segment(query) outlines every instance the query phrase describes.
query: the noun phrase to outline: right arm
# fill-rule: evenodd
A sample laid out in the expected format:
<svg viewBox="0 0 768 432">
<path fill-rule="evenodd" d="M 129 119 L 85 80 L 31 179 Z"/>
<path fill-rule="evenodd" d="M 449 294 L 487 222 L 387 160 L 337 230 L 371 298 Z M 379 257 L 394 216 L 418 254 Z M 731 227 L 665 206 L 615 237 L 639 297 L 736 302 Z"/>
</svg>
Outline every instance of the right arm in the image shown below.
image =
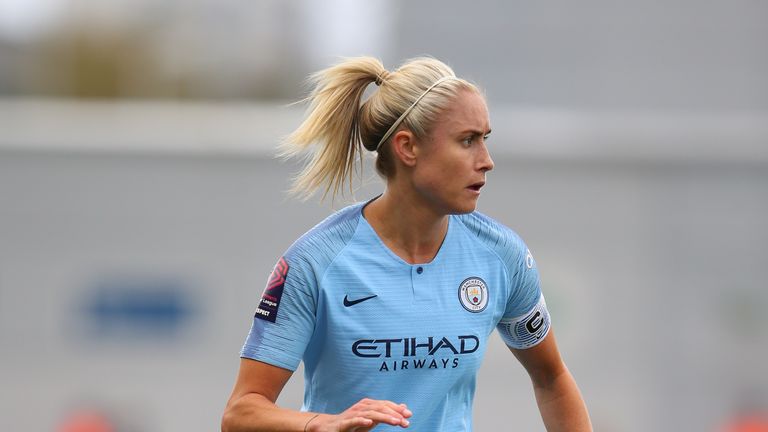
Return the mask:
<svg viewBox="0 0 768 432">
<path fill-rule="evenodd" d="M 315 324 L 314 285 L 313 269 L 300 259 L 290 263 L 285 257 L 279 260 L 273 271 L 253 319 L 252 327 L 241 353 L 240 367 L 234 388 L 223 414 L 221 428 L 223 432 L 253 432 L 290 431 L 307 432 L 367 431 L 381 423 L 407 427 L 410 413 L 405 406 L 388 401 L 379 401 L 364 399 L 337 415 L 297 411 L 278 407 L 275 401 L 302 358 Z M 290 320 L 285 319 L 286 314 L 290 316 Z"/>
<path fill-rule="evenodd" d="M 293 372 L 258 361 L 242 358 L 237 379 L 223 415 L 221 427 L 222 432 L 251 431 L 303 431 L 305 423 L 315 414 L 309 413 L 304 413 L 283 409 L 275 405 L 277 397 Z"/>
<path fill-rule="evenodd" d="M 380 423 L 384 423 L 396 426 L 407 427 L 411 413 L 403 403 L 399 405 L 389 401 L 364 399 L 338 415 L 322 414 L 291 410 L 278 407 L 275 403 L 280 392 L 292 374 L 292 371 L 243 357 L 234 389 L 225 409 L 221 426 L 222 432 L 304 432 L 368 431 Z"/>
</svg>

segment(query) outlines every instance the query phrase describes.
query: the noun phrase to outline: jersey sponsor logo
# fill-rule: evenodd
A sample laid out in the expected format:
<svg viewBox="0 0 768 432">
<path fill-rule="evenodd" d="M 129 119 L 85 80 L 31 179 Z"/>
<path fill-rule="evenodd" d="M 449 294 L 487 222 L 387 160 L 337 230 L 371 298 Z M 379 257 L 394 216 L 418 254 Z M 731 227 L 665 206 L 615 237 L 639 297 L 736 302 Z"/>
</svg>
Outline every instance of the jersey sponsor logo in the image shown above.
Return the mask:
<svg viewBox="0 0 768 432">
<path fill-rule="evenodd" d="M 286 278 L 289 268 L 288 264 L 284 257 L 281 257 L 271 274 L 266 287 L 261 297 L 259 305 L 256 309 L 254 317 L 274 323 L 275 322 Z"/>
<path fill-rule="evenodd" d="M 343 300 L 343 303 L 345 307 L 350 307 L 363 302 L 370 299 L 377 297 L 377 295 L 374 295 L 358 299 L 353 300 L 349 300 L 347 295 L 346 297 L 346 294 Z"/>
<path fill-rule="evenodd" d="M 478 313 L 483 311 L 486 307 L 489 299 L 487 286 L 484 280 L 478 277 L 471 277 L 466 279 L 460 284 L 458 292 L 459 300 L 462 306 L 469 312 Z"/>
<path fill-rule="evenodd" d="M 474 335 L 462 335 L 454 337 L 444 336 L 414 337 L 382 339 L 362 339 L 355 341 L 352 345 L 352 353 L 359 358 L 368 359 L 378 359 L 378 372 L 386 372 L 413 369 L 453 369 L 459 367 L 461 356 L 468 355 L 476 352 L 480 346 L 480 339 Z"/>
</svg>

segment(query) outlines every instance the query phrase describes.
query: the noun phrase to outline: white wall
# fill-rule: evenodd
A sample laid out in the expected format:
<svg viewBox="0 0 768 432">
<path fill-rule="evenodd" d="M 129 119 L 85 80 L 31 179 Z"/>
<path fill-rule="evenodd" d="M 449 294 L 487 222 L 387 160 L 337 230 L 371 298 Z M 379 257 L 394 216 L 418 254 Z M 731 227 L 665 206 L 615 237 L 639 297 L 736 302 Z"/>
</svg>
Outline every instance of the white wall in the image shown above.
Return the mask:
<svg viewBox="0 0 768 432">
<path fill-rule="evenodd" d="M 236 373 L 238 351 L 247 332 L 254 306 L 275 259 L 296 237 L 330 212 L 329 205 L 302 204 L 285 197 L 288 175 L 295 167 L 259 155 L 189 156 L 175 154 L 0 150 L 0 342 L 3 366 L 0 370 L 0 430 L 49 430 L 75 407 L 100 407 L 113 413 L 126 431 L 215 430 Z M 749 387 L 768 390 L 764 366 L 768 360 L 766 242 L 768 238 L 768 171 L 764 162 L 570 159 L 498 156 L 479 208 L 519 231 L 537 257 L 561 349 L 590 406 L 597 430 L 634 432 L 639 431 L 709 430 L 732 412 L 732 406 Z M 194 311 L 178 333 L 150 335 L 117 331 L 109 340 L 94 335 L 82 306 L 92 297 L 95 282 L 125 278 L 177 280 Z M 498 430 L 513 424 L 520 430 L 543 430 L 524 371 L 495 337 L 479 377 L 475 422 L 477 431 Z M 289 406 L 299 407 L 301 383 L 294 379 L 280 399 Z M 358 195 L 367 199 L 379 188 L 375 181 Z"/>
</svg>

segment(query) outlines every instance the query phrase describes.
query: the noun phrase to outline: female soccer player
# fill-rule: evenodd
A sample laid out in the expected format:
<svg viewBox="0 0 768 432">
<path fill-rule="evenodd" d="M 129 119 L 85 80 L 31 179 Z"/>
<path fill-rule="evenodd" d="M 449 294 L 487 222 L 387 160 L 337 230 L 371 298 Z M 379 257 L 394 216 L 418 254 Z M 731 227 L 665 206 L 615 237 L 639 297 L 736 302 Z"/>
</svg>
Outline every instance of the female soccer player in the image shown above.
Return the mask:
<svg viewBox="0 0 768 432">
<path fill-rule="evenodd" d="M 432 58 L 413 59 L 391 73 L 377 59 L 365 57 L 346 60 L 315 75 L 309 115 L 287 141 L 286 154 L 298 154 L 316 142 L 314 157 L 297 179 L 295 191 L 309 194 L 320 188 L 333 194 L 350 184 L 362 148 L 377 152 L 376 169 L 386 181 L 386 189 L 379 197 L 338 211 L 297 240 L 277 263 L 260 301 L 241 355 L 240 372 L 222 419 L 223 431 L 361 431 L 409 428 L 419 431 L 470 431 L 476 375 L 493 329 L 497 328 L 506 344 L 530 374 L 540 412 L 548 431 L 591 431 L 589 416 L 575 382 L 559 356 L 534 259 L 521 239 L 510 229 L 474 210 L 488 172 L 495 167 L 485 143 L 491 131 L 485 100 L 476 86 L 455 76 L 450 67 Z M 305 394 L 301 412 L 278 407 L 274 401 L 301 360 L 305 365 Z M 361 105 L 363 91 L 373 82 L 380 87 Z"/>
</svg>

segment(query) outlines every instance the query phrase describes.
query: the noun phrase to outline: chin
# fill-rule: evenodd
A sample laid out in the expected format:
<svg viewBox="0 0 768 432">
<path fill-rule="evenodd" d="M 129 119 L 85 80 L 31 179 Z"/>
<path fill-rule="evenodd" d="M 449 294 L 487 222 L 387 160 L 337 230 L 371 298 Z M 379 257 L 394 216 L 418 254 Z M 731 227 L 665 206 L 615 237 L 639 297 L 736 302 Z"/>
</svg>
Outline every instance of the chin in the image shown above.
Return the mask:
<svg viewBox="0 0 768 432">
<path fill-rule="evenodd" d="M 476 199 L 471 202 L 459 203 L 453 207 L 450 213 L 453 214 L 465 214 L 473 212 L 476 210 L 477 203 Z"/>
<path fill-rule="evenodd" d="M 452 214 L 456 215 L 475 212 L 479 196 L 462 196 L 458 195 L 451 196 L 435 197 L 430 206 L 438 213 L 447 215 Z"/>
</svg>

